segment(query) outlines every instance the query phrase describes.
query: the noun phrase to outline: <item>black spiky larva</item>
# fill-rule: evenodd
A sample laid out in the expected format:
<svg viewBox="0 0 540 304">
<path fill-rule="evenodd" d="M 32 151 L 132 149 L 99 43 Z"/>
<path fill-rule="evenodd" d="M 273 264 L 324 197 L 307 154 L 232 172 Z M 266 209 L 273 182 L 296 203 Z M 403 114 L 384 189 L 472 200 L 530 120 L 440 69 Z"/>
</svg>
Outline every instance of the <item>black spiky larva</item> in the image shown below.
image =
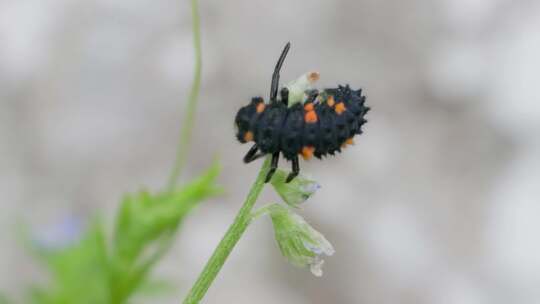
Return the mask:
<svg viewBox="0 0 540 304">
<path fill-rule="evenodd" d="M 365 105 L 366 96 L 362 96 L 361 89 L 353 90 L 348 85 L 325 89 L 321 91 L 313 90 L 306 92 L 308 97 L 301 103 L 296 103 L 292 106 L 288 106 L 288 88 L 282 88 L 279 102 L 277 96 L 280 69 L 291 43 L 287 43 L 279 59 L 273 74 L 270 98 L 268 105 L 261 97 L 254 97 L 248 105 L 241 108 L 236 115 L 235 122 L 237 129 L 237 139 L 242 143 L 255 142 L 244 158 L 244 162 L 248 163 L 267 154 L 272 154 L 271 167 L 266 178 L 266 183 L 270 180 L 277 167 L 280 152 L 288 160 L 292 161 L 292 171 L 285 181 L 289 182 L 299 174 L 298 155 L 302 155 L 305 160 L 309 159 L 313 156 L 320 158 L 329 154 L 333 155 L 352 142 L 355 135 L 362 134 L 362 126 L 367 122 L 364 116 L 371 109 Z"/>
</svg>

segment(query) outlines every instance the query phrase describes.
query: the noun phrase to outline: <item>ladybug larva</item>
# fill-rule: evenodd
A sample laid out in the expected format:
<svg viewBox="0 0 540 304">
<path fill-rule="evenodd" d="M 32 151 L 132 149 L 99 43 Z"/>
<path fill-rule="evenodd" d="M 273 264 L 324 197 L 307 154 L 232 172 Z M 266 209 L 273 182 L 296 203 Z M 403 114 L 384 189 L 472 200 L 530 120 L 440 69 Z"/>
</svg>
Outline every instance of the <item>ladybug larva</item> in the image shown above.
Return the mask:
<svg viewBox="0 0 540 304">
<path fill-rule="evenodd" d="M 304 93 L 306 97 L 303 101 L 289 105 L 289 91 L 287 87 L 283 87 L 280 91 L 280 100 L 277 99 L 279 80 L 279 72 L 290 47 L 290 43 L 286 44 L 275 67 L 271 83 L 270 100 L 268 104 L 260 97 L 253 97 L 250 103 L 239 110 L 235 119 L 236 135 L 240 143 L 255 142 L 243 159 L 246 164 L 266 154 L 272 154 L 271 166 L 266 178 L 266 183 L 270 180 L 277 168 L 280 152 L 287 160 L 292 161 L 292 171 L 286 179 L 287 183 L 294 179 L 300 172 L 298 154 L 307 160 L 314 156 L 320 158 L 328 154 L 333 155 L 347 145 L 352 144 L 354 136 L 362 133 L 361 126 L 368 121 L 363 118 L 370 108 L 364 105 L 366 97 L 361 95 L 361 89 L 353 90 L 347 85 L 321 90 L 309 90 Z"/>
</svg>

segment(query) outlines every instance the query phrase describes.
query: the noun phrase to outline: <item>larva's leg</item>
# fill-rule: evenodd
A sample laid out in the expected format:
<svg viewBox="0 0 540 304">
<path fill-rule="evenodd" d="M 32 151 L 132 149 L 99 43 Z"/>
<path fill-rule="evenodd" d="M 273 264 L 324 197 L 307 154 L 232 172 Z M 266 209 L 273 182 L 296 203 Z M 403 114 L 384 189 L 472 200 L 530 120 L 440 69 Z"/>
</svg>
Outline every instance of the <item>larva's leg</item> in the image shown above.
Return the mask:
<svg viewBox="0 0 540 304">
<path fill-rule="evenodd" d="M 319 91 L 315 89 L 313 90 L 307 91 L 307 98 L 305 102 L 305 103 L 309 103 L 310 102 L 314 103 L 319 94 Z"/>
<path fill-rule="evenodd" d="M 258 152 L 258 145 L 256 144 L 254 144 L 243 158 L 244 163 L 249 163 L 263 156 L 265 155 L 260 153 L 259 154 L 255 154 Z"/>
<path fill-rule="evenodd" d="M 281 102 L 286 106 L 288 106 L 288 104 L 289 90 L 285 87 L 283 87 L 280 92 L 281 98 Z"/>
<path fill-rule="evenodd" d="M 276 170 L 277 170 L 279 158 L 279 152 L 276 152 L 272 154 L 271 165 L 266 177 L 265 183 L 268 183 L 271 179 Z"/>
<path fill-rule="evenodd" d="M 288 176 L 286 180 L 286 183 L 288 183 L 294 179 L 298 175 L 300 171 L 299 164 L 299 160 L 297 154 L 292 160 L 292 171 Z"/>
</svg>

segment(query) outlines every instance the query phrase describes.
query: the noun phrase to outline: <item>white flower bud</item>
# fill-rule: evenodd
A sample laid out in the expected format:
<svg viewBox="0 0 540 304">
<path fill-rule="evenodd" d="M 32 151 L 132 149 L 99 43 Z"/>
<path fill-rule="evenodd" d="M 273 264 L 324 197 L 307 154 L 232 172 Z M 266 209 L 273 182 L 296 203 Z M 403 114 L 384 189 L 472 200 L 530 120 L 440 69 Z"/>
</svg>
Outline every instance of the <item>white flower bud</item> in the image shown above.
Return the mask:
<svg viewBox="0 0 540 304">
<path fill-rule="evenodd" d="M 316 191 L 322 187 L 315 181 L 304 176 L 300 175 L 294 178 L 290 183 L 286 183 L 287 172 L 281 170 L 277 170 L 274 175 L 271 181 L 272 185 L 276 191 L 284 201 L 286 203 L 290 206 L 295 208 L 304 202 L 316 192 Z"/>
<path fill-rule="evenodd" d="M 313 228 L 300 216 L 293 212 L 290 208 L 278 204 L 274 204 L 266 207 L 271 217 L 275 233 L 275 237 L 282 254 L 286 257 L 291 264 L 300 267 L 309 267 L 312 273 L 316 276 L 322 276 L 323 255 L 330 256 L 335 252 L 330 242 L 326 240 L 324 236 Z"/>
</svg>

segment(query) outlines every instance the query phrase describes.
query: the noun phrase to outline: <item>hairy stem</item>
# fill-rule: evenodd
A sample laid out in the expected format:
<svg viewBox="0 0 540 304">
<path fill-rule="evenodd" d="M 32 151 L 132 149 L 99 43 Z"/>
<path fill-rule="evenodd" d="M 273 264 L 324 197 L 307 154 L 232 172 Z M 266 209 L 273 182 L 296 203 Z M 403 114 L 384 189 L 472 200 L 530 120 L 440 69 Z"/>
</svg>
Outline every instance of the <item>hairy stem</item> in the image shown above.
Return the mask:
<svg viewBox="0 0 540 304">
<path fill-rule="evenodd" d="M 195 59 L 194 76 L 188 99 L 188 106 L 184 118 L 181 132 L 178 144 L 176 158 L 174 166 L 168 181 L 167 188 L 170 192 L 175 187 L 177 183 L 186 161 L 189 143 L 190 143 L 197 101 L 199 96 L 201 79 L 202 57 L 200 37 L 200 19 L 198 9 L 198 4 L 197 0 L 191 0 L 192 25 Z"/>
<path fill-rule="evenodd" d="M 224 264 L 229 255 L 251 221 L 252 217 L 251 212 L 257 200 L 257 199 L 265 184 L 265 178 L 269 168 L 270 162 L 270 158 L 266 158 L 254 183 L 251 188 L 247 197 L 244 203 L 233 222 L 225 234 L 199 276 L 197 280 L 183 302 L 185 304 L 196 304 L 202 299 Z"/>
</svg>

